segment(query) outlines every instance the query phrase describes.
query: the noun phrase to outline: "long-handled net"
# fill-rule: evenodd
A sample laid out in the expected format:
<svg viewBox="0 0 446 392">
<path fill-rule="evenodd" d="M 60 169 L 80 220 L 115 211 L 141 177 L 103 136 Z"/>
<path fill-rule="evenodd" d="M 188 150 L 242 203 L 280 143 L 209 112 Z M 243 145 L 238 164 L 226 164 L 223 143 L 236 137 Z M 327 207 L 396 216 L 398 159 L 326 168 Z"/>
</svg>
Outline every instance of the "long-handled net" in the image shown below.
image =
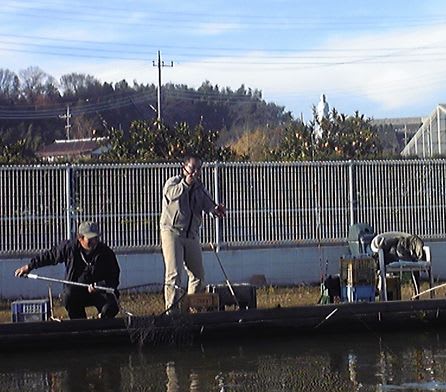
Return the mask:
<svg viewBox="0 0 446 392">
<path fill-rule="evenodd" d="M 186 293 L 181 287 L 175 287 L 175 289 L 180 291 L 180 295 L 173 305 L 171 309 L 164 309 L 164 303 L 163 292 L 164 284 L 156 283 L 150 283 L 122 289 L 121 292 L 120 303 L 121 315 L 125 317 L 127 328 L 131 342 L 140 346 L 147 345 L 156 345 L 160 344 L 179 345 L 190 344 L 192 339 L 190 317 L 182 313 L 169 311 L 176 308 L 178 304 L 182 301 Z"/>
</svg>

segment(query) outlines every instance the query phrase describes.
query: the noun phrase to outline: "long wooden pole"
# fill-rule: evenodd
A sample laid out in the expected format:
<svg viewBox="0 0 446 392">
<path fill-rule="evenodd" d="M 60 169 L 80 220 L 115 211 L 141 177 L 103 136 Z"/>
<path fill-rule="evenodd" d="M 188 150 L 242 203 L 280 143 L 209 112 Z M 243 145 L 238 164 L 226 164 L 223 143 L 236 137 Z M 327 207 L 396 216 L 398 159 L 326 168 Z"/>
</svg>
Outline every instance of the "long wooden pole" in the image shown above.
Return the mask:
<svg viewBox="0 0 446 392">
<path fill-rule="evenodd" d="M 428 293 L 442 287 L 446 286 L 446 283 L 444 283 L 439 285 L 426 290 L 419 293 L 411 297 L 412 300 L 419 297 L 424 294 Z"/>
</svg>

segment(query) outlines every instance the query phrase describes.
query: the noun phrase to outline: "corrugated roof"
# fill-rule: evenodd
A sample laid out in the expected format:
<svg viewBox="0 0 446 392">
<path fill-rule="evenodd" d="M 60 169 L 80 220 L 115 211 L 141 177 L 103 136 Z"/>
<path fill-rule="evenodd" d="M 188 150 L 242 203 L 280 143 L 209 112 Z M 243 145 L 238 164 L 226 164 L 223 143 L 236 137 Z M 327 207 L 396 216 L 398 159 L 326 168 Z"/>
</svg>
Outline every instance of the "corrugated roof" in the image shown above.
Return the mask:
<svg viewBox="0 0 446 392">
<path fill-rule="evenodd" d="M 56 141 L 50 145 L 45 146 L 41 148 L 37 151 L 37 155 L 42 156 L 55 156 L 78 155 L 82 155 L 89 154 L 103 146 L 104 137 L 99 139 L 76 139 L 72 140 Z"/>
</svg>

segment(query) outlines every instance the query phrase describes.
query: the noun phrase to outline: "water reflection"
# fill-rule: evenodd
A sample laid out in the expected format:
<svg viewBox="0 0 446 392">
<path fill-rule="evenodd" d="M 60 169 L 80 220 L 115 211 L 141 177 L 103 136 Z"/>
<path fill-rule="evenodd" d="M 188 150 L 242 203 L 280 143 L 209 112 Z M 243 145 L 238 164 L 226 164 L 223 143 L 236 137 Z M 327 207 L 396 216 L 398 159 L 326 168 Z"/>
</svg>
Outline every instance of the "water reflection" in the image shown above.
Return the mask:
<svg viewBox="0 0 446 392">
<path fill-rule="evenodd" d="M 177 369 L 175 362 L 167 362 L 166 367 L 166 373 L 167 379 L 166 392 L 176 392 L 184 390 L 193 391 L 201 391 L 200 377 L 198 373 L 192 369 L 191 369 L 189 374 L 185 374 L 184 380 L 180 378 L 178 374 L 181 368 Z"/>
<path fill-rule="evenodd" d="M 2 359 L 0 370 L 0 391 L 47 391 L 51 392 L 66 391 L 164 391 L 169 392 L 194 391 L 366 391 L 446 391 L 446 335 L 442 332 L 430 333 L 381 335 L 323 336 L 305 338 L 256 340 L 241 342 L 226 341 L 202 347 L 144 349 L 128 348 L 118 348 L 58 351 L 17 353 Z"/>
</svg>

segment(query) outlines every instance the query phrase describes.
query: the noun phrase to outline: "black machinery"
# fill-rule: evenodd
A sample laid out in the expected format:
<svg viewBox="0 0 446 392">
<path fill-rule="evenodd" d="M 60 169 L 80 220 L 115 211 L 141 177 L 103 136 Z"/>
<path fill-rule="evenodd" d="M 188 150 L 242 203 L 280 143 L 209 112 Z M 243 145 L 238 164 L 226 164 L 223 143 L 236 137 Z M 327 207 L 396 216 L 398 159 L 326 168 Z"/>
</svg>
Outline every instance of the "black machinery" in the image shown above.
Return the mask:
<svg viewBox="0 0 446 392">
<path fill-rule="evenodd" d="M 240 284 L 232 284 L 234 295 L 231 292 L 227 284 L 211 284 L 206 286 L 206 291 L 209 293 L 214 293 L 218 294 L 219 300 L 219 306 L 220 310 L 225 310 L 225 306 L 235 306 L 237 305 L 234 294 L 238 302 L 240 309 L 257 308 L 256 287 L 250 284 L 246 283 L 242 283 Z"/>
<path fill-rule="evenodd" d="M 373 253 L 371 249 L 371 243 L 376 234 L 371 226 L 367 224 L 362 223 L 358 223 L 350 226 L 348 236 L 348 240 L 350 251 L 351 256 L 355 257 L 367 255 L 371 255 Z"/>
</svg>

